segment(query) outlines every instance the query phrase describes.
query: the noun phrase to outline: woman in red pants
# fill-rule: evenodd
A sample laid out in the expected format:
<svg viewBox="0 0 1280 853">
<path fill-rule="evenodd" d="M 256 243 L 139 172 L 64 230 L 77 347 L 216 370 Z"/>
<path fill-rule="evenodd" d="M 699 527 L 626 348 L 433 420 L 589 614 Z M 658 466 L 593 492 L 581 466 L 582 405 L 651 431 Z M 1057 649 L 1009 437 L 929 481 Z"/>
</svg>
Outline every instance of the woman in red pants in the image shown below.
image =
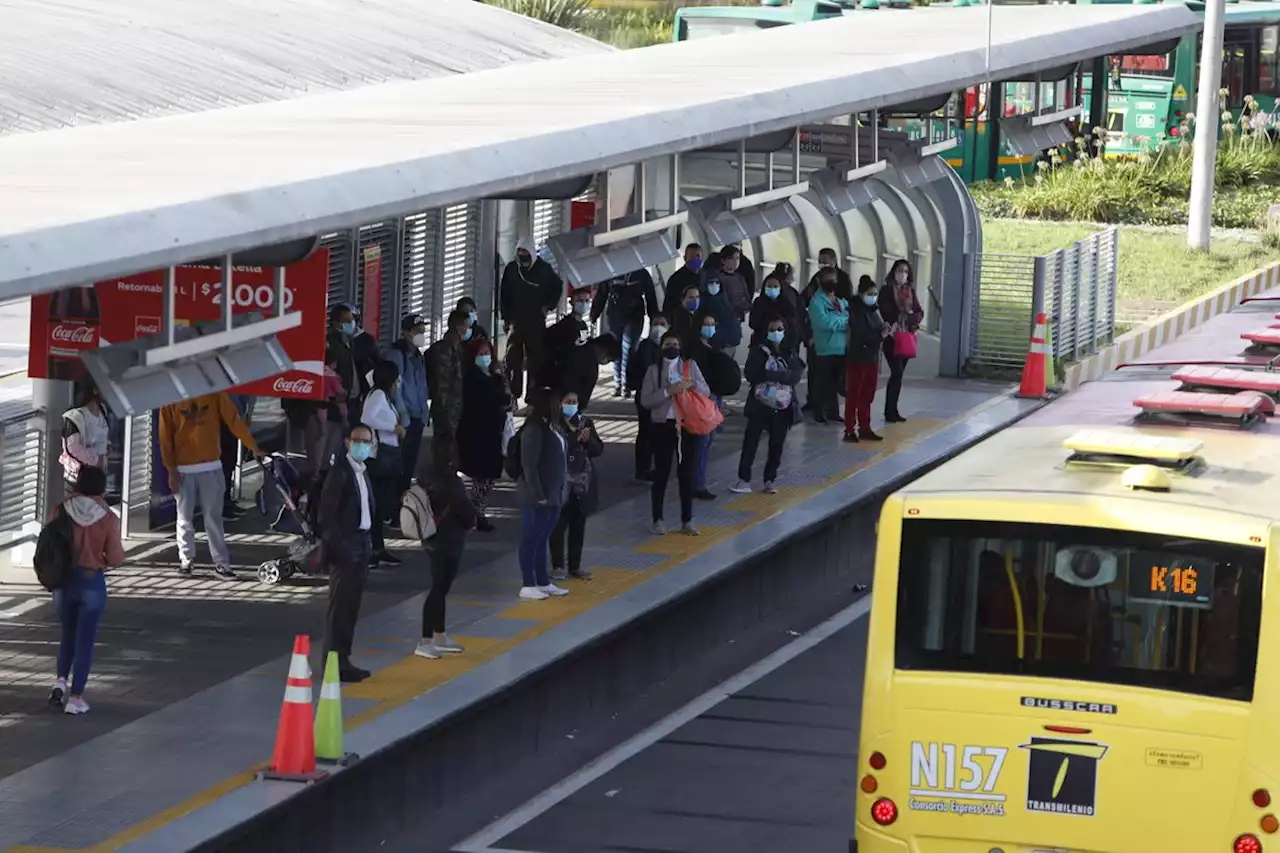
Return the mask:
<svg viewBox="0 0 1280 853">
<path fill-rule="evenodd" d="M 879 358 L 883 340 L 889 333 L 890 327 L 883 321 L 877 308 L 878 286 L 869 276 L 863 275 L 859 280 L 856 297 L 850 308 L 846 354 L 847 362 L 847 389 L 844 419 L 845 425 L 844 442 L 857 442 L 861 440 L 879 441 L 883 438 L 871 430 L 870 413 L 876 390 Z"/>
</svg>

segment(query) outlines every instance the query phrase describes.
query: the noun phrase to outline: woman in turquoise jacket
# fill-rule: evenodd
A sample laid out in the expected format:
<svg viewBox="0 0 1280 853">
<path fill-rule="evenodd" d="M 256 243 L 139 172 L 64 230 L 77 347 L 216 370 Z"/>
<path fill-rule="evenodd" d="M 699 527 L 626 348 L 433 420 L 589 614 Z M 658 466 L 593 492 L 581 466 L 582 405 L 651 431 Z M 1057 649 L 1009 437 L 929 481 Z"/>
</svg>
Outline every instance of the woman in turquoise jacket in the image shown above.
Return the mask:
<svg viewBox="0 0 1280 853">
<path fill-rule="evenodd" d="M 835 294 L 837 279 L 834 269 L 823 269 L 819 276 L 820 291 L 811 299 L 808 310 L 813 337 L 814 364 L 810 366 L 810 391 L 814 398 L 810 401 L 815 423 L 826 423 L 830 420 L 839 420 L 838 391 L 844 378 L 844 363 L 846 351 L 846 337 L 849 321 L 849 303 Z"/>
</svg>

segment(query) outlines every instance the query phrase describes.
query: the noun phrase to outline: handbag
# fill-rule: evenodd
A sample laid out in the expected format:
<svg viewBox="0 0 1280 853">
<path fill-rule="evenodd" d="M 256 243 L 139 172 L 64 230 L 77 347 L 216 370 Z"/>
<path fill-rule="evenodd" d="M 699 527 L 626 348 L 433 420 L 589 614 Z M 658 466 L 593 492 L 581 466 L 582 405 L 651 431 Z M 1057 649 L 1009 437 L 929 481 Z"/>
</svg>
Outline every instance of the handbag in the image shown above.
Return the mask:
<svg viewBox="0 0 1280 853">
<path fill-rule="evenodd" d="M 690 388 L 676 394 L 672 400 L 678 426 L 690 434 L 700 436 L 710 435 L 723 423 L 724 417 L 714 402 L 694 389 Z M 683 367 L 683 378 L 688 382 L 691 378 L 691 368 L 687 360 Z"/>
<path fill-rule="evenodd" d="M 915 333 L 902 330 L 895 330 L 892 337 L 894 357 L 911 359 L 917 356 L 918 348 L 917 337 Z"/>
<path fill-rule="evenodd" d="M 757 402 L 769 409 L 780 411 L 790 407 L 793 399 L 793 392 L 791 386 L 781 383 L 769 381 L 757 384 L 752 391 Z M 780 359 L 769 352 L 766 364 L 766 372 L 772 372 L 785 368 L 779 366 Z"/>
<path fill-rule="evenodd" d="M 501 444 L 503 456 L 506 456 L 512 439 L 516 433 L 513 414 L 507 413 L 502 432 Z"/>
</svg>

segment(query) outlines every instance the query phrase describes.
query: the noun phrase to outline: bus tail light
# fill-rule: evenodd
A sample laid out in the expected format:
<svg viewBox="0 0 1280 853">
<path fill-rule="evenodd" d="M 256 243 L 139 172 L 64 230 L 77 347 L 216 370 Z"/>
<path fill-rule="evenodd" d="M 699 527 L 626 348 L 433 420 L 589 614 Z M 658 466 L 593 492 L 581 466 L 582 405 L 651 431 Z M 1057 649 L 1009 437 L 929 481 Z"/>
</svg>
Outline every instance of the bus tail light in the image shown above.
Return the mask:
<svg viewBox="0 0 1280 853">
<path fill-rule="evenodd" d="M 882 797 L 874 802 L 871 807 L 871 816 L 874 822 L 881 826 L 888 826 L 895 822 L 898 816 L 898 809 L 895 803 L 890 799 Z M 1261 853 L 1260 844 L 1255 850 L 1251 849 L 1240 850 L 1239 845 L 1239 840 L 1237 840 L 1237 849 L 1235 853 Z M 1252 836 L 1241 836 L 1246 837 L 1252 838 Z"/>
<path fill-rule="evenodd" d="M 1180 134 L 1180 129 L 1177 127 L 1169 127 L 1169 135 L 1173 137 L 1178 137 Z"/>
<path fill-rule="evenodd" d="M 1280 830 L 1280 819 L 1277 819 L 1275 815 L 1267 814 L 1260 821 L 1260 827 L 1266 834 L 1273 834 Z"/>
<path fill-rule="evenodd" d="M 869 757 L 869 764 L 871 768 L 878 771 L 883 770 L 887 763 L 884 755 L 878 751 L 872 753 Z"/>
<path fill-rule="evenodd" d="M 1263 849 L 1261 843 L 1257 837 L 1251 834 L 1243 834 L 1235 839 L 1233 846 L 1233 853 L 1262 853 Z"/>
<path fill-rule="evenodd" d="M 861 789 L 864 793 L 870 794 L 876 792 L 878 788 L 878 783 L 874 776 L 868 774 L 862 778 L 860 785 Z"/>
<path fill-rule="evenodd" d="M 1267 808 L 1271 803 L 1271 796 L 1268 790 L 1264 789 L 1257 789 L 1252 793 L 1251 798 L 1254 805 L 1259 808 Z"/>
</svg>

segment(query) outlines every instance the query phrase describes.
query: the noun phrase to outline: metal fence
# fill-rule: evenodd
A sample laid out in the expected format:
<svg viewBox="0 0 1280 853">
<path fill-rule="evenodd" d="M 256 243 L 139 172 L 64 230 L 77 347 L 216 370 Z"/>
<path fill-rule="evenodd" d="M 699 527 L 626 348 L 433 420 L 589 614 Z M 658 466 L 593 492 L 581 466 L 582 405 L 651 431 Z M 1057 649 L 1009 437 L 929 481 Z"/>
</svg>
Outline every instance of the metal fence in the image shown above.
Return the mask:
<svg viewBox="0 0 1280 853">
<path fill-rule="evenodd" d="M 1067 362 L 1095 352 L 1112 341 L 1116 332 L 1116 295 L 1118 252 L 1118 229 L 1113 226 L 1079 241 L 1064 249 L 1039 256 L 984 254 L 978 256 L 969 333 L 968 372 L 982 374 L 1020 369 L 1026 358 L 1036 314 L 1043 311 L 1048 315 L 1054 359 Z"/>
<path fill-rule="evenodd" d="M 41 520 L 37 513 L 42 502 L 44 446 L 43 415 L 38 411 L 29 411 L 0 420 L 0 551 L 33 538 Z"/>
</svg>

